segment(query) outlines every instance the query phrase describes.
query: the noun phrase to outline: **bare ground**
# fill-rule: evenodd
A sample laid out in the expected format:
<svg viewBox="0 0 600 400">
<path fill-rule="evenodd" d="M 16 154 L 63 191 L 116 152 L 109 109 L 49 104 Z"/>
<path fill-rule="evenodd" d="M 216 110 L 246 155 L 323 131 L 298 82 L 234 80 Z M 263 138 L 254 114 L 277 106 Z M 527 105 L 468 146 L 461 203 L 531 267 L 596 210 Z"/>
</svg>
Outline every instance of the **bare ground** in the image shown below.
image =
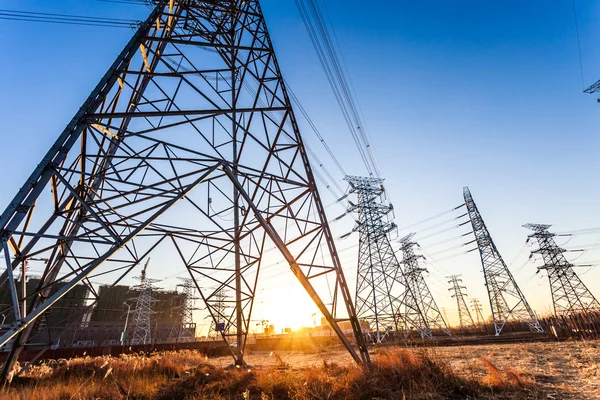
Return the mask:
<svg viewBox="0 0 600 400">
<path fill-rule="evenodd" d="M 539 386 L 548 399 L 600 399 L 600 341 L 559 342 L 547 342 L 515 344 L 462 346 L 445 347 L 415 348 L 415 352 L 425 351 L 431 355 L 433 359 L 440 359 L 449 364 L 453 371 L 463 377 L 479 380 L 483 379 L 490 373 L 482 360 L 487 359 L 501 371 L 514 371 Z M 275 355 L 279 355 L 282 361 L 296 368 L 319 367 L 324 361 L 344 365 L 352 365 L 352 359 L 344 349 L 340 347 L 313 353 L 296 351 L 272 352 L 250 352 L 246 358 L 249 365 L 269 367 L 277 365 Z M 211 364 L 224 367 L 231 363 L 229 356 L 206 360 Z M 377 353 L 379 349 L 374 349 L 373 353 Z"/>
<path fill-rule="evenodd" d="M 418 348 L 408 349 L 381 347 L 373 349 L 373 367 L 368 370 L 357 368 L 348 354 L 340 347 L 311 352 L 284 351 L 280 352 L 250 352 L 245 356 L 250 367 L 241 369 L 227 369 L 232 360 L 228 357 L 208 359 L 193 351 L 167 352 L 148 355 L 111 357 L 81 358 L 42 363 L 14 381 L 11 385 L 0 388 L 0 399 L 191 399 L 293 399 L 297 400 L 320 399 L 578 399 L 600 399 L 600 341 L 583 342 L 539 343 Z"/>
</svg>

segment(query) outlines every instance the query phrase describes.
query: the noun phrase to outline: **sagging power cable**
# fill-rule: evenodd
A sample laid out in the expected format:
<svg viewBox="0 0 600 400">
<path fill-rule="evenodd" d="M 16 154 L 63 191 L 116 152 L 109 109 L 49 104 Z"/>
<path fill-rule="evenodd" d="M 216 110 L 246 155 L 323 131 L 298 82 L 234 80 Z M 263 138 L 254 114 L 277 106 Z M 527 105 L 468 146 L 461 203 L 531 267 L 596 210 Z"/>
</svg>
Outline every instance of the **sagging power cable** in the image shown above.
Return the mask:
<svg viewBox="0 0 600 400">
<path fill-rule="evenodd" d="M 398 229 L 399 231 L 403 231 L 426 222 L 428 222 L 435 219 L 453 212 L 465 206 L 464 202 L 463 204 L 435 215 L 424 219 L 407 226 Z"/>
<path fill-rule="evenodd" d="M 460 228 L 464 226 L 470 222 L 471 221 L 466 221 L 459 224 L 448 227 L 441 230 L 439 230 L 425 236 L 418 236 L 418 239 L 421 241 L 438 235 L 452 230 Z M 473 233 L 471 232 L 473 231 L 469 232 L 467 233 Z M 418 231 L 417 235 L 420 233 Z M 427 230 L 429 229 L 424 229 Z"/>
<path fill-rule="evenodd" d="M 128 19 L 108 18 L 89 16 L 80 16 L 64 14 L 46 13 L 0 9 L 0 20 L 7 20 L 61 24 L 80 25 L 117 28 L 136 28 L 142 21 Z"/>
<path fill-rule="evenodd" d="M 359 110 L 358 101 L 351 88 L 347 74 L 342 67 L 339 56 L 340 52 L 333 42 L 330 33 L 331 29 L 325 20 L 318 0 L 295 0 L 298 9 L 309 36 L 335 97 L 361 157 L 370 176 L 381 177 L 366 133 L 366 126 Z"/>
<path fill-rule="evenodd" d="M 461 227 L 468 224 L 471 220 L 463 221 L 458 224 L 447 227 L 430 234 L 426 236 L 421 236 L 422 232 L 431 230 L 438 227 L 442 226 L 455 221 L 459 220 L 467 215 L 466 213 L 453 218 L 442 221 L 434 225 L 429 226 L 418 231 L 416 234 L 420 240 L 426 239 L 433 236 Z"/>
</svg>

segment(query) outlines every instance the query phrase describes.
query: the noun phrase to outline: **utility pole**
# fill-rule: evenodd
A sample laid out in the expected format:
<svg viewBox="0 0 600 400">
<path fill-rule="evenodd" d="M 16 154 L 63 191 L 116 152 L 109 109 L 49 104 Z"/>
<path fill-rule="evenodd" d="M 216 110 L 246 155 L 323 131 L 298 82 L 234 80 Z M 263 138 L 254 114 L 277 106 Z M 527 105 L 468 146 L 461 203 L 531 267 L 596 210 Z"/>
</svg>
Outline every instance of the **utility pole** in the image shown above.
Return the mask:
<svg viewBox="0 0 600 400">
<path fill-rule="evenodd" d="M 453 275 L 445 277 L 451 279 L 447 282 L 453 285 L 448 290 L 454 293 L 450 296 L 456 298 L 459 317 L 459 324 L 461 329 L 464 329 L 466 327 L 471 327 L 475 325 L 471 314 L 465 300 L 466 294 L 467 293 L 463 293 L 462 289 L 466 289 L 466 287 L 461 285 L 462 279 L 458 278 L 462 275 Z"/>
<path fill-rule="evenodd" d="M 123 277 L 113 271 L 132 271 L 154 252 L 165 249 L 185 268 L 181 274 L 192 279 L 211 318 L 216 317 L 214 293 L 205 290 L 207 281 L 232 290 L 234 310 L 222 318 L 236 337 L 237 347 L 226 346 L 235 364 L 241 366 L 265 247 L 272 242 L 297 282 L 301 285 L 356 363 L 369 363 L 369 355 L 304 143 L 258 0 L 210 1 L 152 1 L 153 8 L 41 160 L 30 164 L 35 167 L 0 216 L 0 286 L 11 292 L 11 304 L 0 312 L 12 312 L 14 322 L 0 334 L 0 347 L 9 344 L 10 352 L 0 374 L 5 378 L 29 343 L 34 323 L 80 283 L 87 283 L 91 274 L 115 282 Z M 27 258 L 32 256 L 49 258 L 39 286 L 19 297 L 15 276 Z M 347 338 L 340 324 L 350 324 L 354 338 Z M 20 298 L 28 297 L 27 313 L 21 313 Z"/>
<path fill-rule="evenodd" d="M 551 291 L 554 310 L 555 315 L 563 315 L 583 313 L 591 311 L 600 311 L 600 304 L 591 292 L 576 273 L 574 269 L 575 265 L 571 264 L 564 255 L 565 249 L 559 247 L 554 240 L 555 234 L 548 231 L 551 225 L 535 224 L 527 224 L 522 226 L 535 232 L 529 235 L 529 239 L 536 239 L 540 248 L 531 252 L 533 254 L 541 254 L 545 264 L 537 268 L 538 272 L 545 270 L 548 276 Z"/>
<path fill-rule="evenodd" d="M 410 289 L 411 296 L 407 296 L 405 302 L 409 304 L 408 309 L 419 309 L 419 316 L 423 318 L 419 320 L 420 326 L 420 330 L 427 333 L 427 336 L 432 337 L 432 329 L 438 329 L 451 336 L 449 329 L 436 303 L 424 278 L 423 273 L 428 272 L 426 268 L 422 268 L 419 264 L 419 260 L 425 257 L 415 254 L 414 247 L 419 245 L 412 240 L 416 233 L 411 233 L 400 240 L 403 256 L 402 262 L 404 265 L 404 269 L 407 285 Z"/>
<path fill-rule="evenodd" d="M 123 330 L 121 334 L 120 342 L 122 346 L 125 344 L 126 337 L 127 333 L 128 324 L 130 311 L 131 311 L 131 306 L 128 302 L 123 302 L 123 305 L 127 306 L 127 310 L 126 317 Z"/>
<path fill-rule="evenodd" d="M 473 298 L 470 300 L 471 302 L 472 309 L 475 313 L 478 327 L 479 326 L 481 326 L 485 324 L 485 320 L 482 313 L 482 306 L 480 302 L 477 298 Z"/>
<path fill-rule="evenodd" d="M 406 279 L 390 243 L 388 233 L 394 230 L 397 226 L 388 218 L 394 207 L 390 204 L 386 204 L 385 190 L 383 186 L 383 178 L 346 176 L 345 180 L 350 184 L 350 193 L 357 194 L 357 204 L 350 203 L 348 212 L 358 212 L 358 221 L 353 231 L 359 231 L 359 250 L 355 301 L 358 320 L 367 321 L 377 343 L 383 342 L 390 331 L 414 328 L 418 330 L 422 337 L 431 336 L 429 330 L 423 330 L 421 310 L 416 307 L 416 301 L 407 302 L 413 295 L 406 283 Z"/>
<path fill-rule="evenodd" d="M 526 323 L 533 332 L 544 332 L 535 313 L 528 303 L 525 297 L 496 247 L 480 213 L 475 203 L 468 187 L 464 187 L 463 194 L 478 247 L 483 268 L 485 283 L 488 293 L 495 329 L 496 337 L 500 334 L 509 318 Z"/>
</svg>

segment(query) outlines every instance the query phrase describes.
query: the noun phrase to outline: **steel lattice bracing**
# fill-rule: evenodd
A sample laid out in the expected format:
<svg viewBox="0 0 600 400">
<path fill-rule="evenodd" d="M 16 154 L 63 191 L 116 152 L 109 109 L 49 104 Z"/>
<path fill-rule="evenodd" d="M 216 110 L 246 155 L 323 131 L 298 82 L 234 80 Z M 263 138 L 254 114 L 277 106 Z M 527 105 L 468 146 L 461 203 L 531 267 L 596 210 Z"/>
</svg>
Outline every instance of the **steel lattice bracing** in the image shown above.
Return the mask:
<svg viewBox="0 0 600 400">
<path fill-rule="evenodd" d="M 395 227 L 395 223 L 387 221 L 387 217 L 391 210 L 391 205 L 384 204 L 385 191 L 383 185 L 383 179 L 351 176 L 344 178 L 350 183 L 350 193 L 356 193 L 358 200 L 357 204 L 350 204 L 349 212 L 357 211 L 359 216 L 355 230 L 359 230 L 359 251 L 357 272 L 356 295 L 355 301 L 358 318 L 362 321 L 368 322 L 370 329 L 374 333 L 376 342 L 382 341 L 391 330 L 400 330 L 413 328 L 418 329 L 423 337 L 429 333 L 420 330 L 422 317 L 418 308 L 414 306 L 415 302 L 406 303 L 405 298 L 413 296 L 406 284 L 401 267 L 392 248 L 388 235 Z"/>
<path fill-rule="evenodd" d="M 556 315 L 562 315 L 582 313 L 590 311 L 600 311 L 600 304 L 576 273 L 574 269 L 574 265 L 569 262 L 564 255 L 565 250 L 559 247 L 554 240 L 555 234 L 548 231 L 551 225 L 533 224 L 527 224 L 523 226 L 534 231 L 528 238 L 535 238 L 539 244 L 539 248 L 531 253 L 536 254 L 541 254 L 545 265 L 538 267 L 538 271 L 545 270 L 548 276 L 551 291 L 554 310 Z"/>
<path fill-rule="evenodd" d="M 486 287 L 488 292 L 495 329 L 495 334 L 499 335 L 509 318 L 526 323 L 532 331 L 543 332 L 536 315 L 528 303 L 526 299 L 497 249 L 473 199 L 468 187 L 464 187 L 464 197 L 478 247 L 482 263 Z"/>
<path fill-rule="evenodd" d="M 220 318 L 215 313 L 216 292 L 225 288 L 236 295 L 231 314 L 222 316 L 226 326 L 221 338 L 239 344 L 228 348 L 237 364 L 243 364 L 243 353 L 264 250 L 274 245 L 356 362 L 369 359 L 337 253 L 259 3 L 255 0 L 217 1 L 162 1 L 158 3 L 0 217 L 0 244 L 7 267 L 0 282 L 10 288 L 15 323 L 3 328 L 0 345 L 17 340 L 5 369 L 9 368 L 26 343 L 34 321 L 79 282 L 89 284 L 89 277 L 98 276 L 118 282 L 158 246 L 169 247 L 174 260 L 187 270 L 213 320 Z M 32 256 L 49 258 L 44 278 L 34 293 L 18 294 L 13 272 Z M 349 320 L 361 354 L 357 354 L 337 323 Z M 24 298 L 29 302 L 26 315 L 19 307 Z M 59 279 L 66 284 L 50 296 Z M 200 288 L 204 287 L 216 285 L 214 291 Z"/>
<path fill-rule="evenodd" d="M 452 287 L 447 290 L 453 292 L 452 297 L 456 298 L 459 318 L 459 322 L 460 328 L 471 327 L 475 325 L 474 321 L 471 314 L 466 302 L 465 297 L 467 296 L 462 290 L 467 288 L 465 286 L 461 286 L 462 279 L 459 279 L 460 275 L 453 275 L 446 277 L 451 279 L 447 282 L 452 284 Z"/>
<path fill-rule="evenodd" d="M 419 259 L 424 256 L 415 254 L 414 247 L 417 243 L 412 241 L 414 232 L 400 239 L 403 256 L 402 262 L 404 265 L 404 274 L 406 278 L 407 285 L 410 289 L 410 293 L 414 296 L 407 296 L 406 301 L 408 309 L 416 308 L 420 310 L 420 314 L 422 318 L 419 322 L 421 331 L 427 333 L 427 336 L 432 337 L 432 330 L 436 329 L 441 330 L 446 334 L 451 335 L 446 323 L 437 305 L 425 280 L 423 274 L 428 270 L 419 266 Z"/>
<path fill-rule="evenodd" d="M 226 329 L 225 317 L 230 311 L 230 307 L 227 306 L 230 302 L 229 297 L 226 292 L 222 289 L 217 291 L 215 295 L 214 310 L 215 317 L 211 321 L 207 337 L 215 341 L 219 335 Z"/>
</svg>

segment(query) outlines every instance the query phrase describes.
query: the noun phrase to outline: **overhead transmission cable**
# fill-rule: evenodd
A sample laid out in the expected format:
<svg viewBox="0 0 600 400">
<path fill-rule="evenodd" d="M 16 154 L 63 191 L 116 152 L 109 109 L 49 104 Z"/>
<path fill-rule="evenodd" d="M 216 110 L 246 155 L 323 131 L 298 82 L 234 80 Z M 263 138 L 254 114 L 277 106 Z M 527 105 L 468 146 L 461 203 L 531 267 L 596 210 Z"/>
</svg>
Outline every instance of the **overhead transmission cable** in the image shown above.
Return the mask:
<svg viewBox="0 0 600 400">
<path fill-rule="evenodd" d="M 584 79 L 583 67 L 580 37 L 578 19 L 575 2 L 575 0 L 572 0 L 572 5 L 575 24 L 577 41 L 579 60 L 580 71 L 581 77 L 582 90 L 586 89 L 585 88 Z"/>
<path fill-rule="evenodd" d="M 583 229 L 554 233 L 557 235 L 565 236 L 566 235 L 571 236 L 576 235 L 591 234 L 595 233 L 600 232 L 600 227 L 596 227 L 594 228 L 587 228 Z"/>
<path fill-rule="evenodd" d="M 326 76 L 356 145 L 360 156 L 370 176 L 381 177 L 367 137 L 364 121 L 359 112 L 356 96 L 352 91 L 347 74 L 342 67 L 339 56 L 330 34 L 331 28 L 328 28 L 317 0 L 295 0 L 296 4 Z"/>
<path fill-rule="evenodd" d="M 287 87 L 287 91 L 289 94 L 291 99 L 304 117 L 313 131 L 317 136 L 319 140 L 326 150 L 344 177 L 347 175 L 337 158 L 335 156 L 331 149 L 325 141 L 325 140 L 316 126 L 295 94 L 292 90 L 288 84 Z"/>
<path fill-rule="evenodd" d="M 356 105 L 363 122 L 362 128 L 363 128 L 366 135 L 367 141 L 366 140 L 368 150 L 372 159 L 372 160 L 376 160 L 373 146 L 371 146 L 372 140 L 361 105 L 357 100 Z M 359 99 L 358 98 L 344 55 L 343 52 L 339 51 L 339 55 L 346 74 L 347 75 L 349 84 L 355 99 Z M 335 29 L 333 29 L 333 24 L 329 10 L 327 6 L 327 1 L 323 1 L 324 10 L 328 20 L 331 27 L 331 32 L 332 34 L 338 49 L 342 49 L 338 39 Z"/>
<path fill-rule="evenodd" d="M 401 227 L 403 228 L 398 228 L 399 231 L 403 231 L 414 227 L 423 223 L 428 222 L 435 219 L 453 212 L 465 206 L 464 202 L 463 204 L 453 208 L 440 213 L 424 219 L 407 226 Z"/>
<path fill-rule="evenodd" d="M 9 20 L 31 22 L 36 22 L 60 24 L 80 25 L 91 26 L 119 28 L 136 28 L 140 23 L 140 21 L 128 19 L 108 18 L 89 16 L 80 16 L 64 14 L 46 13 L 24 11 L 0 9 L 0 20 Z"/>
<path fill-rule="evenodd" d="M 97 0 L 95 1 L 110 3 L 119 3 L 133 5 L 152 5 L 154 1 L 150 0 Z"/>
</svg>

